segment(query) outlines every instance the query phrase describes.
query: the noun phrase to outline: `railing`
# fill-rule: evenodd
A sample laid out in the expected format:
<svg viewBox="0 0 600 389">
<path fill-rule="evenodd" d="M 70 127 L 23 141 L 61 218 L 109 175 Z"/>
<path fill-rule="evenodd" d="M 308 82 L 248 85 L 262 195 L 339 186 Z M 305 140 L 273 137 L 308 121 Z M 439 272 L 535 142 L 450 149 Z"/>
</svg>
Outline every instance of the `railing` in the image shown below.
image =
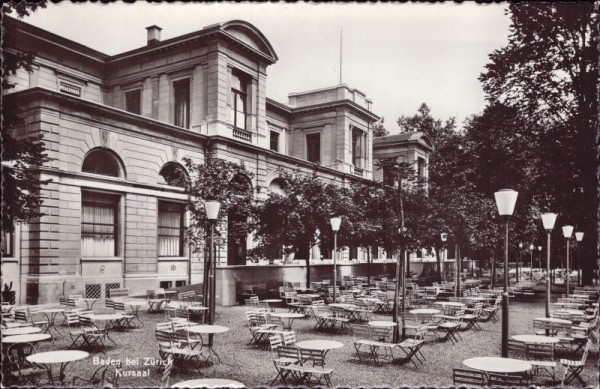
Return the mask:
<svg viewBox="0 0 600 389">
<path fill-rule="evenodd" d="M 248 131 L 236 128 L 233 128 L 233 137 L 236 138 L 249 142 L 251 142 L 252 137 L 252 133 Z"/>
<path fill-rule="evenodd" d="M 70 94 L 76 96 L 81 96 L 81 88 L 77 87 L 67 84 L 61 82 L 60 85 L 60 91 L 64 93 Z"/>
<path fill-rule="evenodd" d="M 353 166 L 353 173 L 356 175 L 363 176 L 363 169 L 356 166 Z"/>
</svg>

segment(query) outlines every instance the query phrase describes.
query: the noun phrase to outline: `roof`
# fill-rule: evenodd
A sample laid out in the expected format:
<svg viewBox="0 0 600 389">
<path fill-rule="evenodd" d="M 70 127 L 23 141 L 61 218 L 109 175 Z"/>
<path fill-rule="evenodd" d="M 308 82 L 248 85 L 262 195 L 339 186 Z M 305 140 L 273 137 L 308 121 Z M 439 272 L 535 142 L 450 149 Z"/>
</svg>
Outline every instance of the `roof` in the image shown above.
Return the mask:
<svg viewBox="0 0 600 389">
<path fill-rule="evenodd" d="M 429 136 L 423 132 L 408 132 L 394 135 L 390 135 L 382 137 L 373 137 L 373 147 L 382 146 L 386 146 L 394 144 L 418 143 L 428 149 L 433 150 L 434 146 Z"/>
</svg>

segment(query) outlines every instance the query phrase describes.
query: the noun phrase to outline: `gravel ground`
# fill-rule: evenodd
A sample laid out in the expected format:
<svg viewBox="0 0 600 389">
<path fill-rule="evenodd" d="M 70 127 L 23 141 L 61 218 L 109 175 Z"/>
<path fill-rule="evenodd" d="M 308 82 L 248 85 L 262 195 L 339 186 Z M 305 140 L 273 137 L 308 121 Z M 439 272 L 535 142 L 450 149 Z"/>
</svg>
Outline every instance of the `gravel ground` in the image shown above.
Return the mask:
<svg viewBox="0 0 600 389">
<path fill-rule="evenodd" d="M 343 334 L 332 334 L 313 331 L 314 318 L 295 320 L 293 325 L 298 341 L 313 339 L 330 339 L 342 342 L 345 347 L 328 352 L 327 365 L 335 371 L 332 377 L 333 385 L 345 387 L 418 387 L 423 386 L 452 387 L 452 368 L 464 367 L 461 362 L 465 359 L 478 356 L 500 356 L 500 322 L 481 323 L 483 330 L 476 333 L 470 330 L 461 334 L 463 340 L 454 345 L 449 341 L 441 343 L 428 343 L 422 349 L 427 361 L 417 369 L 413 364 L 375 366 L 353 362 L 354 347 L 351 333 Z M 276 375 L 270 351 L 251 348 L 246 343 L 252 338 L 247 327 L 244 312 L 248 309 L 244 306 L 217 307 L 220 316 L 215 323 L 229 327 L 231 331 L 215 336 L 215 349 L 221 357 L 221 363 L 201 369 L 204 377 L 233 379 L 254 387 L 267 386 Z M 123 371 L 149 371 L 149 377 L 120 377 L 118 387 L 156 387 L 160 386 L 161 372 L 160 366 L 143 366 L 144 362 L 158 362 L 158 347 L 154 335 L 155 324 L 164 320 L 164 314 L 149 314 L 143 311 L 140 315 L 145 325 L 141 330 L 115 332 L 111 335 L 120 347 L 112 350 L 107 350 L 106 354 L 96 353 L 89 358 L 70 364 L 66 371 L 70 380 L 73 376 L 89 377 L 98 366 L 99 361 L 95 357 L 104 360 L 109 358 L 119 360 L 124 364 L 128 361 L 138 361 L 139 365 L 124 366 Z M 543 299 L 535 302 L 515 302 L 510 305 L 510 335 L 533 333 L 532 318 L 544 315 Z M 590 352 L 583 375 L 588 385 L 596 386 L 598 382 L 598 345 L 594 345 Z M 70 343 L 64 339 L 38 344 L 38 351 L 64 349 Z M 175 369 L 170 383 L 201 377 L 194 371 L 183 371 Z M 391 320 L 390 316 L 376 315 L 374 319 Z M 545 384 L 544 378 L 538 378 L 535 383 Z M 104 307 L 94 307 L 95 312 L 102 312 Z M 40 381 L 34 384 L 41 385 L 45 377 L 40 375 Z M 59 327 L 63 333 L 67 332 L 66 327 Z"/>
</svg>

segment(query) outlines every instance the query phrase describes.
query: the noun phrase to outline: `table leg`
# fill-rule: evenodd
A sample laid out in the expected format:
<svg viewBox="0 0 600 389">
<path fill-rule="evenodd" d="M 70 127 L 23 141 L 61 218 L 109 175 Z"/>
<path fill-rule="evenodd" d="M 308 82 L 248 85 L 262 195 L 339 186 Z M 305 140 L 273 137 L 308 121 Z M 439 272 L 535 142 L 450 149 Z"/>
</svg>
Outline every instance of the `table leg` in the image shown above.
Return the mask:
<svg viewBox="0 0 600 389">
<path fill-rule="evenodd" d="M 55 319 L 58 313 L 59 312 L 49 313 L 51 314 L 44 313 L 44 314 L 48 322 L 47 333 L 51 335 L 53 340 L 55 339 L 55 336 L 51 334 L 53 333 L 49 330 L 54 329 L 59 336 L 58 337 L 62 338 L 62 333 L 56 328 L 55 323 Z"/>
</svg>

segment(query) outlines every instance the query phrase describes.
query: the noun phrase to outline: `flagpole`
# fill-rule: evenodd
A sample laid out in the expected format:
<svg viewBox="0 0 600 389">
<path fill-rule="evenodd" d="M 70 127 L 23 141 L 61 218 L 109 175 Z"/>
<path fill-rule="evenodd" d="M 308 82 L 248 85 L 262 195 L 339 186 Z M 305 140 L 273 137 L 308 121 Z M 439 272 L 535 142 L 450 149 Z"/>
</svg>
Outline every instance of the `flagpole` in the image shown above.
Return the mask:
<svg viewBox="0 0 600 389">
<path fill-rule="evenodd" d="M 342 84 L 342 28 L 340 28 L 340 79 L 339 84 Z"/>
</svg>

